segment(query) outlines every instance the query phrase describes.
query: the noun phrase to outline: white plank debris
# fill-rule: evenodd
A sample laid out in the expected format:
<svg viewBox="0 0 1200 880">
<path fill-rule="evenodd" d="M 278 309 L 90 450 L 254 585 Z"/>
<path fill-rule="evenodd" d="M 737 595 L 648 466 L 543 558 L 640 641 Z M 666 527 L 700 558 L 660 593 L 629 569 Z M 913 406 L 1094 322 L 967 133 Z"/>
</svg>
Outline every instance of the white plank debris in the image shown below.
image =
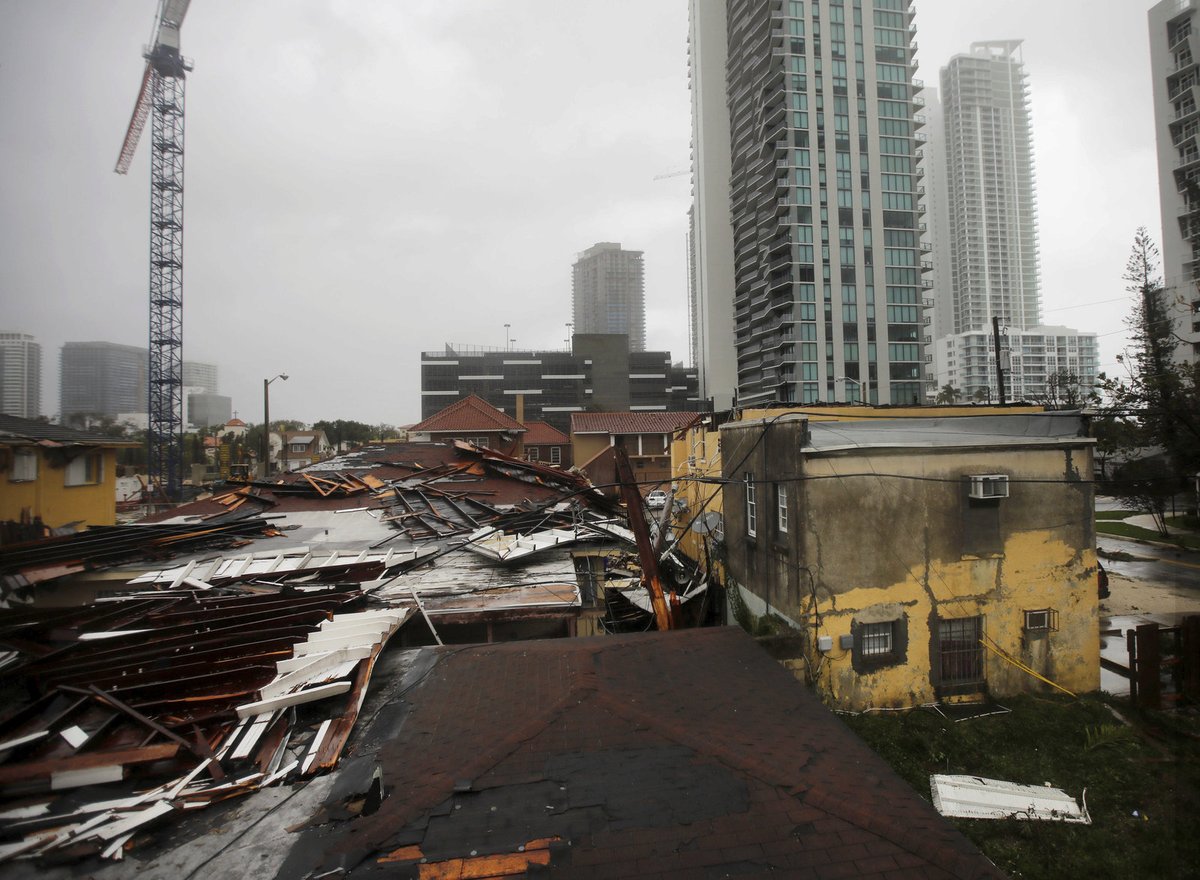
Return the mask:
<svg viewBox="0 0 1200 880">
<path fill-rule="evenodd" d="M 468 535 L 465 549 L 499 562 L 509 562 L 526 557 L 547 549 L 579 541 L 600 538 L 599 534 L 593 530 L 581 527 L 570 529 L 553 528 L 527 533 L 505 533 L 493 527 L 484 527 Z"/>
<path fill-rule="evenodd" d="M 127 843 L 140 828 L 175 813 L 200 808 L 230 795 L 278 783 L 292 774 L 314 772 L 336 760 L 343 739 L 336 734 L 340 724 L 347 731 L 364 699 L 369 665 L 387 641 L 414 612 L 411 608 L 391 608 L 336 615 L 320 624 L 305 641 L 295 644 L 293 656 L 276 662 L 276 678 L 259 691 L 260 700 L 238 707 L 240 721 L 216 748 L 216 760 L 245 768 L 263 767 L 266 771 L 226 777 L 222 783 L 201 776 L 214 759 L 203 759 L 182 776 L 130 797 L 86 804 L 56 818 L 57 827 L 45 827 L 50 811 L 49 802 L 5 812 L 0 818 L 17 825 L 22 819 L 40 825 L 20 840 L 0 846 L 0 863 L 16 858 L 33 858 L 59 848 L 85 843 L 98 844 L 103 859 L 122 859 Z M 321 700 L 353 691 L 350 703 L 335 704 L 330 716 L 322 719 L 310 741 L 304 741 L 291 706 Z M 123 778 L 123 765 L 117 764 L 55 773 L 51 779 L 52 790 L 116 781 Z M 41 730 L 34 735 L 0 744 L 7 748 L 50 734 Z M 74 746 L 82 731 L 73 727 L 60 732 Z M 361 560 L 361 556 L 340 557 L 342 562 Z M 286 723 L 283 733 L 269 733 Z M 242 568 L 245 560 L 231 560 Z M 273 736 L 278 742 L 263 746 Z"/>
<path fill-rule="evenodd" d="M 308 547 L 298 547 L 283 551 L 266 551 L 228 558 L 219 557 L 215 559 L 198 563 L 193 561 L 184 566 L 147 572 L 129 581 L 129 585 L 152 584 L 177 588 L 184 583 L 205 588 L 233 581 L 260 578 L 272 578 L 351 565 L 380 564 L 386 572 L 405 565 L 411 565 L 438 552 L 436 547 L 425 546 L 409 549 L 365 550 L 358 553 L 338 551 L 313 551 Z"/>
<path fill-rule="evenodd" d="M 1067 793 L 1046 783 L 1042 786 L 1029 785 L 965 775 L 932 775 L 931 788 L 935 808 L 944 816 L 979 819 L 1012 819 L 1054 821 L 1083 824 L 1092 824 L 1086 805 L 1086 788 L 1083 793 L 1081 806 Z"/>
</svg>

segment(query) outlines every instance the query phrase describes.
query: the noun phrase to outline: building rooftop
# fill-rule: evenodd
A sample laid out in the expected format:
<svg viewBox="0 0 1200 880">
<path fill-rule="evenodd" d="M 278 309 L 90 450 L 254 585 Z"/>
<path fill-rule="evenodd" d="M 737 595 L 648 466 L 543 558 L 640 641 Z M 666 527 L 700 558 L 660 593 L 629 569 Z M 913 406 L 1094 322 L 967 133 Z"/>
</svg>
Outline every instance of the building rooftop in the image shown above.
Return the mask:
<svg viewBox="0 0 1200 880">
<path fill-rule="evenodd" d="M 543 421 L 526 421 L 525 425 L 526 431 L 523 440 L 525 446 L 538 445 L 565 445 L 570 443 L 570 438 L 549 424 Z"/>
<path fill-rule="evenodd" d="M 899 877 L 1002 877 L 992 864 L 795 679 L 739 629 L 713 629 L 423 650 L 404 676 L 386 677 L 385 704 L 351 747 L 356 760 L 378 769 L 388 795 L 373 814 L 333 825 L 312 822 L 298 838 L 279 876 L 300 876 L 288 867 L 321 873 L 351 866 L 355 876 L 494 876 L 538 869 L 573 877 L 698 877 L 800 870 L 806 876 Z"/>
<path fill-rule="evenodd" d="M 871 419 L 854 422 L 809 422 L 809 437 L 804 447 L 814 452 L 842 451 L 849 448 L 956 447 L 981 447 L 1014 446 L 1048 443 L 1060 444 L 1073 440 L 1080 444 L 1090 444 L 1096 442 L 1084 435 L 1082 418 L 1078 412 L 975 416 L 971 417 L 911 419 Z"/>
<path fill-rule="evenodd" d="M 0 443 L 11 445 L 50 445 L 127 446 L 138 445 L 138 441 L 91 432 L 77 430 L 65 426 L 38 421 L 0 413 Z"/>
<path fill-rule="evenodd" d="M 610 434 L 673 433 L 689 425 L 705 414 L 694 412 L 666 411 L 646 412 L 573 413 L 571 419 L 571 434 L 599 433 Z"/>
<path fill-rule="evenodd" d="M 409 429 L 413 433 L 430 433 L 476 431 L 499 431 L 522 432 L 526 430 L 519 422 L 489 404 L 479 396 L 472 394 L 455 402 Z"/>
</svg>

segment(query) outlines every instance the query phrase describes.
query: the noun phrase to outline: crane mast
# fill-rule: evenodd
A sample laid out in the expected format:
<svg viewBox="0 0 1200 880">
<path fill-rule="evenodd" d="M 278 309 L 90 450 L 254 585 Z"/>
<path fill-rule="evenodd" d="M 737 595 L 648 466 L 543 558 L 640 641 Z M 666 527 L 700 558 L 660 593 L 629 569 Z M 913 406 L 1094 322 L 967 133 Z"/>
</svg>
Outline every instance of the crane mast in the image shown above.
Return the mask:
<svg viewBox="0 0 1200 880">
<path fill-rule="evenodd" d="M 179 30 L 190 0 L 161 0 L 153 43 L 145 55 L 147 62 L 139 94 L 115 171 L 124 174 L 128 169 L 148 116 L 151 121 L 149 290 L 149 333 L 147 457 L 150 481 L 170 501 L 180 500 L 183 475 L 183 388 L 182 365 L 183 323 L 184 138 L 185 80 L 191 65 L 179 52 Z"/>
</svg>

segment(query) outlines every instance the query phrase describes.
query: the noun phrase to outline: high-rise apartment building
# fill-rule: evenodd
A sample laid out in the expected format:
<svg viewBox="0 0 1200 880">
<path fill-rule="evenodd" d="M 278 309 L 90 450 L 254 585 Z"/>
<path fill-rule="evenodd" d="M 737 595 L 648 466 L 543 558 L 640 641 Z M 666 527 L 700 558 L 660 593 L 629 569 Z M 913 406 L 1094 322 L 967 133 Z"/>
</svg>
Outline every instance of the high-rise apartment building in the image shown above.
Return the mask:
<svg viewBox="0 0 1200 880">
<path fill-rule="evenodd" d="M 1036 204 L 1028 82 L 1023 63 L 1020 40 L 973 42 L 968 53 L 955 55 L 940 73 L 940 93 L 931 96 L 931 117 L 940 123 L 930 138 L 929 179 L 934 195 L 930 225 L 936 262 L 934 327 L 938 338 L 934 351 L 937 388 L 952 387 L 964 400 L 999 401 L 1001 392 L 996 363 L 1004 372 L 1004 399 L 1052 403 L 1090 393 L 1098 375 L 1097 335 L 1060 326 L 1042 327 Z M 993 318 L 1001 328 L 1000 357 L 996 357 Z"/>
<path fill-rule="evenodd" d="M 200 388 L 207 394 L 219 395 L 219 370 L 218 365 L 191 361 L 183 361 L 182 366 L 182 383 L 183 387 Z"/>
<path fill-rule="evenodd" d="M 636 352 L 645 351 L 645 321 L 643 252 L 623 250 L 619 243 L 600 242 L 579 254 L 573 266 L 573 316 L 574 332 L 581 334 L 626 334 L 629 339 L 629 351 Z"/>
<path fill-rule="evenodd" d="M 689 12 L 689 75 L 692 104 L 692 166 L 693 204 L 689 214 L 689 292 L 692 364 L 697 368 L 700 393 L 718 411 L 730 408 L 738 385 L 733 312 L 734 286 L 733 231 L 730 219 L 730 149 L 729 112 L 726 96 L 727 32 L 725 0 L 692 0 Z"/>
<path fill-rule="evenodd" d="M 65 343 L 61 349 L 60 368 L 60 412 L 63 423 L 78 415 L 116 418 L 121 414 L 146 412 L 148 397 L 147 386 L 148 352 L 146 348 L 99 341 Z"/>
<path fill-rule="evenodd" d="M 32 335 L 18 332 L 0 332 L 0 413 L 31 419 L 41 416 L 41 346 Z"/>
<path fill-rule="evenodd" d="M 1164 0 L 1149 10 L 1151 62 L 1159 174 L 1164 282 L 1162 305 L 1172 321 L 1176 341 L 1175 358 L 1181 362 L 1200 362 L 1200 170 L 1200 37 L 1200 21 L 1196 0 Z"/>
<path fill-rule="evenodd" d="M 712 3 L 724 8 L 727 129 L 699 120 L 698 143 L 729 136 L 729 167 L 696 166 L 695 177 L 714 192 L 727 180 L 733 273 L 732 302 L 706 302 L 710 311 L 732 308 L 739 405 L 864 399 L 882 403 L 910 403 L 924 398 L 924 290 L 932 285 L 922 276 L 932 265 L 922 258 L 921 114 L 911 2 L 904 0 L 693 0 L 692 83 L 705 64 L 705 24 L 718 25 Z M 718 299 L 731 293 L 716 286 L 702 293 Z M 710 243 L 700 228 L 701 249 Z"/>
<path fill-rule="evenodd" d="M 1095 386 L 1099 368 L 1098 340 L 1095 333 L 1082 332 L 1062 326 L 1039 326 L 1025 329 L 1007 328 L 1001 339 L 1001 362 L 1006 400 L 1050 404 L 1082 402 Z M 995 334 L 992 329 L 979 328 L 975 330 L 940 337 L 935 344 L 939 387 L 951 386 L 958 394 L 958 400 L 945 402 L 999 402 L 1000 387 L 996 372 Z"/>
<path fill-rule="evenodd" d="M 994 316 L 1006 327 L 1025 329 L 1041 324 L 1035 199 L 1028 85 L 1020 52 L 1021 40 L 972 43 L 968 54 L 955 55 L 941 73 L 941 96 L 944 124 L 945 194 L 949 205 L 953 326 L 940 331 L 962 333 L 991 326 Z"/>
</svg>

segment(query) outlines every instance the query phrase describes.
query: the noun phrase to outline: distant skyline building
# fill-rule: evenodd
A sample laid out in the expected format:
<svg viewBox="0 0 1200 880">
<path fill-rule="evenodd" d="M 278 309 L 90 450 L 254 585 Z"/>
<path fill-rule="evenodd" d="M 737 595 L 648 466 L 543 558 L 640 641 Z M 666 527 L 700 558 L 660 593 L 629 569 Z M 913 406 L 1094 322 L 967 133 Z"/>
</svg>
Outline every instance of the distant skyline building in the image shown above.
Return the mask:
<svg viewBox="0 0 1200 880">
<path fill-rule="evenodd" d="M 887 404 L 909 404 L 925 399 L 927 338 L 924 334 L 928 262 L 921 257 L 924 208 L 919 153 L 923 140 L 913 12 L 910 0 L 692 0 L 690 57 L 694 117 L 693 168 L 696 199 L 698 265 L 718 268 L 709 282 L 699 276 L 697 312 L 732 319 L 738 405 L 866 400 Z M 720 375 L 721 349 L 702 350 L 706 374 Z M 715 90 L 723 90 L 727 116 L 713 110 Z M 728 203 L 728 229 L 717 216 L 722 196 Z M 722 259 L 731 261 L 732 286 L 721 277 Z M 716 71 L 714 58 L 724 61 L 724 84 Z"/>
<path fill-rule="evenodd" d="M 645 305 L 643 252 L 624 250 L 619 243 L 600 242 L 577 255 L 572 274 L 573 320 L 574 332 L 582 334 L 626 334 L 631 352 L 645 351 Z"/>
<path fill-rule="evenodd" d="M 1099 372 L 1099 353 L 1097 335 L 1060 326 L 1040 326 L 1026 329 L 1010 329 L 1001 337 L 1001 362 L 1004 372 L 1005 396 L 1007 402 L 1055 403 L 1072 393 L 1079 402 L 1093 389 Z M 980 328 L 972 331 L 944 336 L 937 340 L 936 359 L 940 388 L 948 384 L 960 394 L 958 402 L 999 402 L 999 386 L 995 368 L 996 362 L 993 330 Z"/>
<path fill-rule="evenodd" d="M 1175 358 L 1179 362 L 1200 362 L 1200 190 L 1200 65 L 1200 36 L 1196 0 L 1164 0 L 1149 10 L 1150 54 L 1160 194 L 1164 287 L 1162 304 L 1171 319 L 1176 340 Z"/>
<path fill-rule="evenodd" d="M 41 346 L 32 335 L 20 332 L 0 332 L 0 413 L 30 419 L 42 416 L 41 407 L 42 355 Z"/>
<path fill-rule="evenodd" d="M 60 418 L 65 424 L 74 416 L 108 417 L 114 419 L 123 414 L 147 412 L 147 390 L 148 350 L 142 347 L 99 341 L 67 342 L 62 346 L 60 358 Z"/>
<path fill-rule="evenodd" d="M 149 362 L 148 348 L 100 341 L 64 343 L 60 356 L 60 417 L 64 423 L 74 416 L 82 415 L 130 420 L 141 425 L 148 408 L 147 378 Z M 204 421 L 190 423 L 199 428 L 229 420 L 226 410 L 231 404 L 230 398 L 219 396 L 218 365 L 185 360 L 182 365 L 184 380 L 184 425 L 189 424 L 188 396 L 199 396 L 197 413 Z"/>
<path fill-rule="evenodd" d="M 203 389 L 204 393 L 215 395 L 219 393 L 219 370 L 218 365 L 185 360 L 182 364 L 182 385 L 186 387 Z"/>
<path fill-rule="evenodd" d="M 934 359 L 938 390 L 950 385 L 965 401 L 1000 401 L 997 362 L 1003 371 L 1005 400 L 1052 403 L 1091 392 L 1097 377 L 1099 360 L 1096 334 L 1059 326 L 1043 326 L 1029 87 L 1021 53 L 1022 40 L 972 42 L 969 52 L 955 55 L 940 72 L 940 91 L 931 97 L 931 116 L 942 123 L 931 136 L 928 179 L 933 198 L 930 227 L 935 262 Z M 999 319 L 1001 355 L 996 357 L 993 319 Z"/>
<path fill-rule="evenodd" d="M 458 399 L 474 394 L 513 418 L 544 421 L 564 432 L 569 432 L 571 413 L 589 411 L 696 411 L 706 409 L 699 395 L 696 369 L 673 364 L 670 351 L 630 351 L 625 334 L 576 334 L 570 352 L 526 349 L 516 350 L 446 344 L 442 350 L 424 351 L 421 357 L 422 419 L 427 419 Z M 524 411 L 518 414 L 518 398 Z"/>
<path fill-rule="evenodd" d="M 950 271 L 953 327 L 939 328 L 942 333 L 962 333 L 991 327 L 993 317 L 1009 328 L 1026 329 L 1041 324 L 1036 208 L 1028 86 L 1020 50 L 1022 40 L 972 42 L 969 53 L 955 55 L 940 72 L 945 180 L 942 193 L 949 207 Z"/>
</svg>

